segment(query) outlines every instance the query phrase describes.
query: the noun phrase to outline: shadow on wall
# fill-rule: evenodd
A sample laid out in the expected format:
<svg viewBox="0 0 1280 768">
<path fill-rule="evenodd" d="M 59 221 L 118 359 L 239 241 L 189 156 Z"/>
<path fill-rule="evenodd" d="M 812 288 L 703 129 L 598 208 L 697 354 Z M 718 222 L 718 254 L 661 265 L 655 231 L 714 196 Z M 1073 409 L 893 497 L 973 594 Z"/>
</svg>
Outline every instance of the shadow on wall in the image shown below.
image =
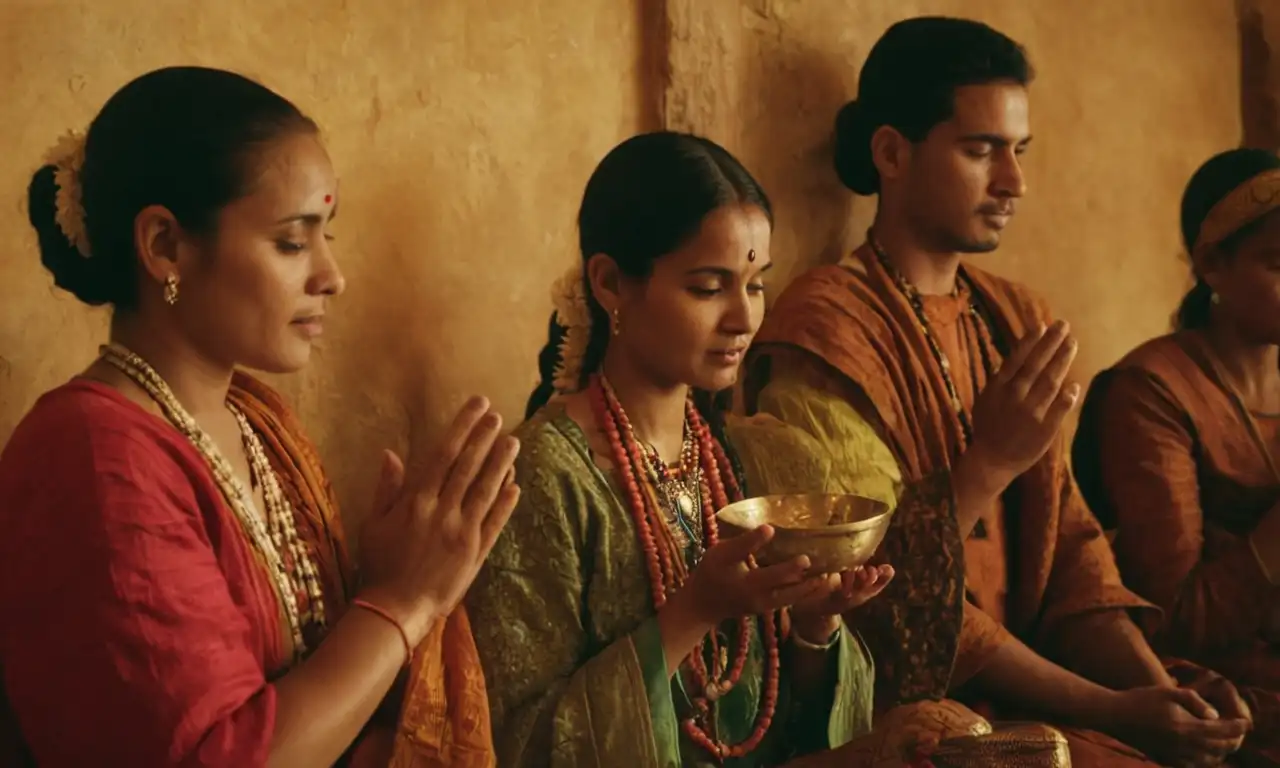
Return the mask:
<svg viewBox="0 0 1280 768">
<path fill-rule="evenodd" d="M 642 0 L 636 3 L 637 22 L 636 27 L 637 37 L 636 46 L 641 58 L 640 67 L 640 102 L 638 132 L 660 131 L 664 126 L 664 104 L 666 92 L 671 83 L 671 64 L 670 60 L 672 28 L 667 0 Z"/>
<path fill-rule="evenodd" d="M 777 44 L 750 46 L 757 50 L 775 48 L 771 56 L 751 56 L 742 92 L 745 119 L 742 125 L 741 157 L 766 188 L 775 206 L 776 222 L 772 251 L 779 270 L 773 277 L 774 285 L 781 286 L 814 265 L 835 262 L 862 239 L 862 227 L 855 222 L 870 219 L 875 203 L 857 199 L 840 182 L 832 166 L 835 114 L 856 89 L 848 85 L 856 81 L 844 60 L 793 44 Z"/>
<path fill-rule="evenodd" d="M 1238 0 L 1236 8 L 1240 42 L 1240 77 L 1242 93 L 1241 106 L 1244 146 L 1262 148 L 1280 148 L 1280 98 L 1269 88 L 1271 51 L 1266 36 L 1266 25 L 1262 11 L 1253 0 Z"/>
</svg>

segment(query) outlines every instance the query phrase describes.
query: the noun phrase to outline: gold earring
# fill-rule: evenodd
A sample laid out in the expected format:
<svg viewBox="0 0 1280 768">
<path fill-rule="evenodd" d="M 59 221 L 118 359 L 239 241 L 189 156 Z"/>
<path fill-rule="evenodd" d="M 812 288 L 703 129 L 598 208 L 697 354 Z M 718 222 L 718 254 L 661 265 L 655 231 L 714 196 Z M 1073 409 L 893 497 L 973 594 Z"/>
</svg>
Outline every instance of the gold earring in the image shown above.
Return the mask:
<svg viewBox="0 0 1280 768">
<path fill-rule="evenodd" d="M 620 321 L 619 310 L 615 308 L 613 311 L 611 316 L 612 320 L 611 327 L 612 325 L 612 335 L 616 337 L 620 335 L 621 324 Z"/>
<path fill-rule="evenodd" d="M 1210 300 L 1211 304 L 1215 305 L 1219 305 L 1221 302 L 1221 297 L 1216 291 L 1211 293 Z"/>
<path fill-rule="evenodd" d="M 165 277 L 163 285 L 163 299 L 168 305 L 172 306 L 177 303 L 179 296 L 179 281 L 175 274 L 171 273 Z"/>
</svg>

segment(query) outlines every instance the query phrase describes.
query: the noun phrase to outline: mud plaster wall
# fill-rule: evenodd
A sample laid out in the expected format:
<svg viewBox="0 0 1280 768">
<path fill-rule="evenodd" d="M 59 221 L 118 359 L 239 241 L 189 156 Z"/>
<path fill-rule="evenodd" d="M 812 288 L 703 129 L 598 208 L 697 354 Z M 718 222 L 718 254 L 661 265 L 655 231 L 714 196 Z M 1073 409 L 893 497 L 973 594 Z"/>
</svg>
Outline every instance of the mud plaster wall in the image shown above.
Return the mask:
<svg viewBox="0 0 1280 768">
<path fill-rule="evenodd" d="M 582 186 L 597 160 L 616 142 L 641 128 L 638 13 L 630 2 L 490 0 L 379 0 L 375 2 L 262 0 L 225 2 L 121 0 L 0 2 L 0 324 L 0 440 L 4 440 L 36 396 L 82 369 L 106 334 L 107 313 L 86 309 L 56 288 L 41 265 L 25 214 L 25 187 L 41 156 L 63 130 L 84 127 L 111 93 L 131 78 L 157 66 L 191 62 L 243 71 L 291 98 L 320 123 L 341 180 L 342 211 L 333 229 L 349 288 L 333 309 L 322 348 L 305 373 L 273 381 L 294 401 L 327 463 L 349 516 L 360 517 L 370 497 L 380 447 L 402 445 L 409 417 L 431 436 L 471 392 L 488 393 L 510 419 L 518 418 L 535 379 L 537 351 L 545 338 L 549 281 L 577 258 L 574 219 Z"/>
<path fill-rule="evenodd" d="M 322 124 L 342 181 L 343 210 L 336 229 L 350 288 L 335 310 L 321 352 L 305 373 L 274 381 L 292 398 L 323 454 L 351 519 L 364 513 L 379 447 L 402 444 L 409 421 L 430 437 L 469 392 L 485 391 L 514 421 L 532 384 L 549 308 L 547 285 L 575 257 L 573 219 L 582 185 L 597 159 L 623 136 L 660 124 L 705 132 L 738 152 L 769 188 L 779 211 L 775 289 L 798 270 L 838 254 L 859 239 L 874 203 L 849 197 L 828 167 L 832 115 L 856 85 L 857 67 L 880 32 L 898 18 L 931 11 L 990 21 L 1028 45 L 1041 74 L 1032 96 L 1036 146 L 1027 158 L 1031 191 L 1003 249 L 982 263 L 1037 287 L 1076 325 L 1086 375 L 1162 328 L 1187 280 L 1176 237 L 1176 203 L 1182 184 L 1198 161 L 1240 140 L 1238 48 L 1232 0 L 1114 0 L 867 3 L 856 0 L 617 0 L 463 1 L 234 0 L 218 4 L 129 0 L 8 0 L 0 6 L 0 315 L 0 441 L 38 395 L 81 369 L 105 335 L 106 313 L 85 309 L 50 285 L 25 218 L 25 189 L 32 169 L 60 131 L 83 127 L 106 98 L 130 77 L 163 64 L 196 63 L 242 70 L 293 98 Z"/>
<path fill-rule="evenodd" d="M 1081 344 L 1077 375 L 1088 377 L 1146 338 L 1161 333 L 1189 281 L 1178 238 L 1177 211 L 1182 187 L 1196 166 L 1216 151 L 1240 144 L 1239 59 L 1235 6 L 1231 0 L 1106 0 L 1007 2 L 944 0 L 874 3 L 857 0 L 746 0 L 738 4 L 671 0 L 683 10 L 672 15 L 690 26 L 672 34 L 673 85 L 666 104 L 668 123 L 721 137 L 748 163 L 771 194 L 779 214 L 773 247 L 780 282 L 806 267 L 835 259 L 862 240 L 875 208 L 874 198 L 856 198 L 841 186 L 831 168 L 830 139 L 835 111 L 856 92 L 858 67 L 881 32 L 899 19 L 922 14 L 960 15 L 985 21 L 1026 45 L 1038 73 L 1031 97 L 1033 143 L 1025 162 L 1029 191 L 999 251 L 975 258 L 974 263 L 1026 283 L 1046 295 L 1057 313 L 1071 321 Z M 709 46 L 698 27 L 712 31 L 718 42 Z"/>
</svg>

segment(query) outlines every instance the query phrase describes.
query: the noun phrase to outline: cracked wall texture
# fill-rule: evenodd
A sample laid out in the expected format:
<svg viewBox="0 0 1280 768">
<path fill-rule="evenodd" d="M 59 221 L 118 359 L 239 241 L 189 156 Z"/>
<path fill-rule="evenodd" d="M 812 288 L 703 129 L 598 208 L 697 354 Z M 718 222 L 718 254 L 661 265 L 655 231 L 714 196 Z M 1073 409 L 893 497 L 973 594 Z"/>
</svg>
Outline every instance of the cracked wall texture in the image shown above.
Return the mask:
<svg viewBox="0 0 1280 768">
<path fill-rule="evenodd" d="M 24 216 L 29 175 L 60 132 L 85 126 L 101 103 L 129 78 L 156 66 L 193 62 L 240 70 L 287 94 L 321 123 L 342 181 L 343 210 L 334 230 L 349 283 L 313 365 L 302 374 L 273 381 L 293 400 L 325 457 L 350 518 L 366 509 L 380 446 L 403 446 L 408 421 L 431 437 L 469 392 L 484 391 L 514 421 L 533 382 L 550 306 L 547 286 L 575 257 L 574 216 L 583 185 L 597 159 L 622 137 L 658 124 L 704 132 L 737 152 L 769 188 L 779 210 L 776 287 L 797 270 L 839 254 L 860 237 L 874 205 L 843 192 L 828 165 L 833 113 L 855 88 L 858 64 L 888 23 L 916 13 L 945 13 L 985 19 L 1027 44 L 1039 72 L 1032 103 L 1035 144 L 1027 159 L 1031 190 L 1002 250 L 981 262 L 1040 289 L 1077 328 L 1087 373 L 1164 328 L 1187 278 L 1177 242 L 1176 204 L 1182 186 L 1195 164 L 1241 139 L 1240 48 L 1233 0 L 990 0 L 877 3 L 854 0 L 486 0 L 294 1 L 4 0 L 0 13 L 0 252 L 0 441 L 37 396 L 80 370 L 105 336 L 106 312 L 86 309 L 51 286 Z"/>
</svg>

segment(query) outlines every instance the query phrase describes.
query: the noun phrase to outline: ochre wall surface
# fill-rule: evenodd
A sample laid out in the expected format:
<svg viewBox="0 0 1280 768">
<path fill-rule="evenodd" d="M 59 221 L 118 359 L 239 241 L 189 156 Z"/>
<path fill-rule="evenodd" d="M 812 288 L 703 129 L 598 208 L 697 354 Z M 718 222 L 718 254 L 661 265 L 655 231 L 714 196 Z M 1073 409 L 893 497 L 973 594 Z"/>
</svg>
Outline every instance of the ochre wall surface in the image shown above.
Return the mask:
<svg viewBox="0 0 1280 768">
<path fill-rule="evenodd" d="M 876 3 L 853 0 L 752 0 L 739 3 L 710 3 L 719 11 L 695 10 L 677 16 L 705 31 L 684 30 L 673 35 L 673 92 L 667 106 L 669 123 L 722 137 L 762 179 L 779 212 L 773 251 L 785 267 L 774 277 L 781 281 L 812 264 L 833 260 L 862 241 L 875 209 L 874 198 L 856 198 L 841 186 L 830 166 L 832 123 L 837 109 L 856 93 L 858 67 L 881 32 L 896 20 L 922 14 L 960 15 L 985 21 L 1026 45 L 1038 74 L 1030 95 L 1033 142 L 1024 162 L 1029 188 L 999 252 L 974 258 L 974 263 L 1026 283 L 1046 295 L 1057 312 L 1071 321 L 1081 344 L 1078 374 L 1087 378 L 1144 339 L 1162 332 L 1190 279 L 1178 236 L 1178 202 L 1184 185 L 1196 166 L 1216 151 L 1240 144 L 1240 68 L 1235 6 L 1231 0 L 1104 0 L 1011 2 L 946 0 Z M 706 8 L 701 0 L 671 0 L 692 9 Z"/>
<path fill-rule="evenodd" d="M 964 15 L 990 22 L 1027 45 L 1040 74 L 1032 94 L 1034 145 L 1026 160 L 1030 189 L 1002 249 L 980 263 L 1043 291 L 1081 337 L 1081 373 L 1088 375 L 1146 337 L 1160 333 L 1188 279 L 1177 238 L 1176 203 L 1187 176 L 1208 154 L 1241 141 L 1240 48 L 1233 0 L 1115 0 L 868 3 L 860 0 L 573 0 L 293 1 L 12 0 L 0 4 L 0 339 L 0 441 L 38 395 L 82 369 L 104 337 L 107 317 L 52 288 L 25 220 L 25 190 L 30 174 L 61 131 L 84 127 L 108 95 L 133 76 L 164 64 L 195 63 L 242 70 L 292 98 L 321 123 L 342 181 L 342 213 L 335 229 L 350 288 L 334 309 L 322 350 L 305 373 L 274 381 L 292 398 L 317 441 L 352 519 L 364 513 L 380 446 L 401 445 L 409 420 L 430 436 L 469 392 L 486 392 L 514 421 L 532 384 L 549 308 L 548 285 L 575 257 L 574 215 L 585 179 L 600 156 L 625 135 L 661 124 L 706 133 L 738 153 L 769 188 L 778 210 L 775 290 L 800 268 L 833 258 L 862 237 L 874 201 L 852 199 L 829 169 L 833 113 L 855 89 L 858 66 L 879 34 L 894 20 L 919 13 Z"/>
<path fill-rule="evenodd" d="M 31 173 L 61 131 L 85 128 L 103 102 L 130 78 L 159 66 L 190 63 L 240 70 L 288 96 L 320 123 L 340 177 L 342 211 L 335 222 L 336 248 L 350 287 L 333 308 L 320 353 L 302 374 L 273 380 L 293 400 L 319 446 L 351 518 L 362 515 L 371 497 L 380 447 L 402 445 L 408 416 L 434 434 L 471 392 L 486 392 L 512 420 L 522 414 L 550 310 L 549 282 L 576 258 L 575 214 L 582 186 L 598 159 L 621 138 L 640 130 L 639 17 L 631 2 L 422 0 L 251 0 L 209 3 L 192 0 L 44 0 L 0 6 L 0 280 L 0 440 L 4 440 L 36 396 L 82 369 L 106 335 L 107 312 L 87 309 L 57 288 L 39 262 L 33 233 L 25 219 L 25 191 Z"/>
</svg>

